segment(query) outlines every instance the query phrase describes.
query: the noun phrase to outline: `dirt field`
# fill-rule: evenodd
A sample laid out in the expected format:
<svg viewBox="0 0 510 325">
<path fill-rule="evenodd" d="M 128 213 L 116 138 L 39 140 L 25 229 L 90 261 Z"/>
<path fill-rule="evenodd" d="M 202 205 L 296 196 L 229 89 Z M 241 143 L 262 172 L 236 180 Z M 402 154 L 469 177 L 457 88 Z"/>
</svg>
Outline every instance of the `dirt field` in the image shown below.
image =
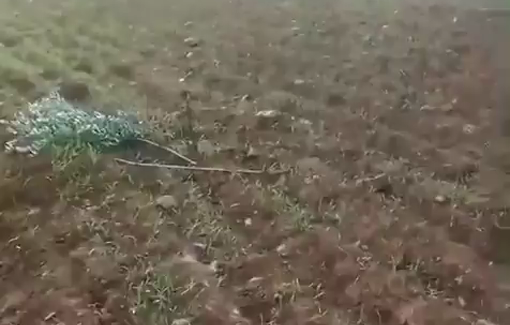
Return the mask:
<svg viewBox="0 0 510 325">
<path fill-rule="evenodd" d="M 154 141 L 175 149 L 205 166 L 264 170 L 259 174 L 185 171 L 117 164 L 114 153 L 91 159 L 79 157 L 63 170 L 57 169 L 53 158 L 0 154 L 0 276 L 0 325 L 69 324 L 154 324 L 389 325 L 510 324 L 510 225 L 510 193 L 509 113 L 508 33 L 508 10 L 478 10 L 488 6 L 425 1 L 185 0 L 2 1 L 0 5 L 0 119 L 6 119 L 58 84 L 66 98 L 108 109 L 117 105 L 136 111 L 154 127 Z M 169 153 L 141 151 L 164 163 L 182 163 Z M 0 127 L 0 141 L 9 141 L 9 134 Z"/>
</svg>

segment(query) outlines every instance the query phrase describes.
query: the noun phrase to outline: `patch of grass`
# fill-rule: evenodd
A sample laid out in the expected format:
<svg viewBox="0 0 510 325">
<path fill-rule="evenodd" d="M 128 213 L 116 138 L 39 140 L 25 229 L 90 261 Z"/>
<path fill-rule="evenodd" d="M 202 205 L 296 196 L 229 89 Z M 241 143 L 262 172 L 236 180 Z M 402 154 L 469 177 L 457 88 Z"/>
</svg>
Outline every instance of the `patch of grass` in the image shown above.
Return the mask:
<svg viewBox="0 0 510 325">
<path fill-rule="evenodd" d="M 154 271 L 148 273 L 143 281 L 134 288 L 136 299 L 132 311 L 136 315 L 148 324 L 157 325 L 170 325 L 179 320 L 190 320 L 192 311 L 192 303 L 204 290 L 204 284 L 198 282 L 192 279 L 184 279 L 171 274 L 171 269 L 167 272 L 161 272 Z"/>
<path fill-rule="evenodd" d="M 291 229 L 301 232 L 307 231 L 311 229 L 316 218 L 314 214 L 307 209 L 303 207 L 300 203 L 294 200 L 287 195 L 282 191 L 276 189 L 272 189 L 271 194 L 272 199 L 275 205 L 275 210 L 278 211 L 282 218 L 286 218 L 285 223 L 287 223 Z"/>
<path fill-rule="evenodd" d="M 200 189 L 197 185 L 192 183 L 189 188 L 188 197 L 184 204 L 196 211 L 186 219 L 186 225 L 184 229 L 184 236 L 192 241 L 205 245 L 207 251 L 212 251 L 213 255 L 216 254 L 215 259 L 222 259 L 226 255 L 233 255 L 240 244 L 232 229 L 226 224 L 218 210 L 214 208 L 210 202 L 210 198 L 202 194 Z"/>
</svg>

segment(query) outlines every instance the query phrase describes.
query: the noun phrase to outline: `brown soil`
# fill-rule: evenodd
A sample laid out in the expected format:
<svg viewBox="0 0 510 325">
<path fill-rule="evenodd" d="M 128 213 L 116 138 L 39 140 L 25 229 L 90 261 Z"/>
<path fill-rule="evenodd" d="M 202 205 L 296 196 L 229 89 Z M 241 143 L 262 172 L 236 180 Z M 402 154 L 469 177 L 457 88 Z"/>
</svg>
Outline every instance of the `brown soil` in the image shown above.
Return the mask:
<svg viewBox="0 0 510 325">
<path fill-rule="evenodd" d="M 505 143 L 508 73 L 506 68 L 504 11 L 484 12 L 465 5 L 412 2 L 286 1 L 185 1 L 181 2 L 117 0 L 109 4 L 95 4 L 83 12 L 109 13 L 116 23 L 133 27 L 137 47 L 104 70 L 148 105 L 140 110 L 158 131 L 156 140 L 180 150 L 203 165 L 233 168 L 265 169 L 264 173 L 252 175 L 158 169 L 118 165 L 110 154 L 94 162 L 78 160 L 64 173 L 56 173 L 49 157 L 29 158 L 0 154 L 0 170 L 5 176 L 0 182 L 0 325 L 17 324 L 399 324 L 415 325 L 510 324 L 508 237 L 508 152 Z M 92 96 L 82 82 L 69 87 L 70 96 Z M 81 64 L 77 69 L 93 75 L 95 67 Z M 63 10 L 76 11 L 72 1 Z"/>
</svg>

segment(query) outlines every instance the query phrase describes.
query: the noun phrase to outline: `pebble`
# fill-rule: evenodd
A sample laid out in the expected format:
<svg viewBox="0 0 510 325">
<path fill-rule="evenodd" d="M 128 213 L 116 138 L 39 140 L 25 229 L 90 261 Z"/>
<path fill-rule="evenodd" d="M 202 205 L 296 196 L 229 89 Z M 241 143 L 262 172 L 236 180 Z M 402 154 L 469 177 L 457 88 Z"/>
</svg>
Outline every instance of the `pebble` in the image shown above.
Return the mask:
<svg viewBox="0 0 510 325">
<path fill-rule="evenodd" d="M 260 152 L 256 149 L 250 146 L 246 155 L 247 158 L 255 158 L 260 156 Z"/>
<path fill-rule="evenodd" d="M 189 325 L 191 324 L 190 320 L 185 318 L 180 318 L 182 319 L 177 319 L 173 320 L 171 324 L 174 325 Z"/>
<path fill-rule="evenodd" d="M 197 47 L 199 45 L 199 41 L 195 38 L 191 37 L 189 37 L 184 40 L 184 42 L 185 44 L 191 47 Z"/>
<path fill-rule="evenodd" d="M 206 156 L 212 156 L 216 151 L 216 149 L 212 142 L 208 140 L 199 140 L 197 144 L 197 149 L 200 154 Z"/>
<path fill-rule="evenodd" d="M 256 113 L 257 118 L 258 117 L 269 118 L 273 118 L 278 116 L 279 115 L 280 115 L 278 111 L 274 110 L 264 110 Z"/>
<path fill-rule="evenodd" d="M 446 203 L 448 200 L 448 198 L 443 195 L 437 195 L 434 199 L 435 202 L 438 203 Z"/>
<path fill-rule="evenodd" d="M 170 195 L 166 195 L 159 197 L 156 201 L 156 205 L 165 209 L 170 209 L 174 208 L 178 206 L 178 203 L 174 196 Z"/>
</svg>

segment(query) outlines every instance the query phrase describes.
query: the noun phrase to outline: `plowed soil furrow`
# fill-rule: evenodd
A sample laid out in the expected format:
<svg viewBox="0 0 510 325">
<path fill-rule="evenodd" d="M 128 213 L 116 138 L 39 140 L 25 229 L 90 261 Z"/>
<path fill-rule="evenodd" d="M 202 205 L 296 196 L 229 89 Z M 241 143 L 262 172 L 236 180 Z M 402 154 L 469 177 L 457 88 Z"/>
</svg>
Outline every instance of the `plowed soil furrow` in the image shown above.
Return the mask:
<svg viewBox="0 0 510 325">
<path fill-rule="evenodd" d="M 5 1 L 0 4 L 0 145 L 17 135 L 4 126 L 33 100 L 59 85 L 64 98 L 101 111 L 124 106 L 151 125 L 151 139 L 195 160 L 199 166 L 261 170 L 256 174 L 203 171 L 124 165 L 114 158 L 182 164 L 182 160 L 166 151 L 148 146 L 107 154 L 86 152 L 63 162 L 58 156 L 0 154 L 0 325 L 94 324 L 173 325 L 202 324 L 315 324 L 500 325 L 509 323 L 506 270 L 509 232 L 506 228 L 508 194 L 506 132 L 508 32 L 501 20 L 507 10 L 478 10 L 493 3 L 450 0 L 405 1 L 299 0 L 279 1 L 225 0 L 149 1 L 121 0 L 107 1 L 51 0 L 41 1 Z"/>
</svg>

